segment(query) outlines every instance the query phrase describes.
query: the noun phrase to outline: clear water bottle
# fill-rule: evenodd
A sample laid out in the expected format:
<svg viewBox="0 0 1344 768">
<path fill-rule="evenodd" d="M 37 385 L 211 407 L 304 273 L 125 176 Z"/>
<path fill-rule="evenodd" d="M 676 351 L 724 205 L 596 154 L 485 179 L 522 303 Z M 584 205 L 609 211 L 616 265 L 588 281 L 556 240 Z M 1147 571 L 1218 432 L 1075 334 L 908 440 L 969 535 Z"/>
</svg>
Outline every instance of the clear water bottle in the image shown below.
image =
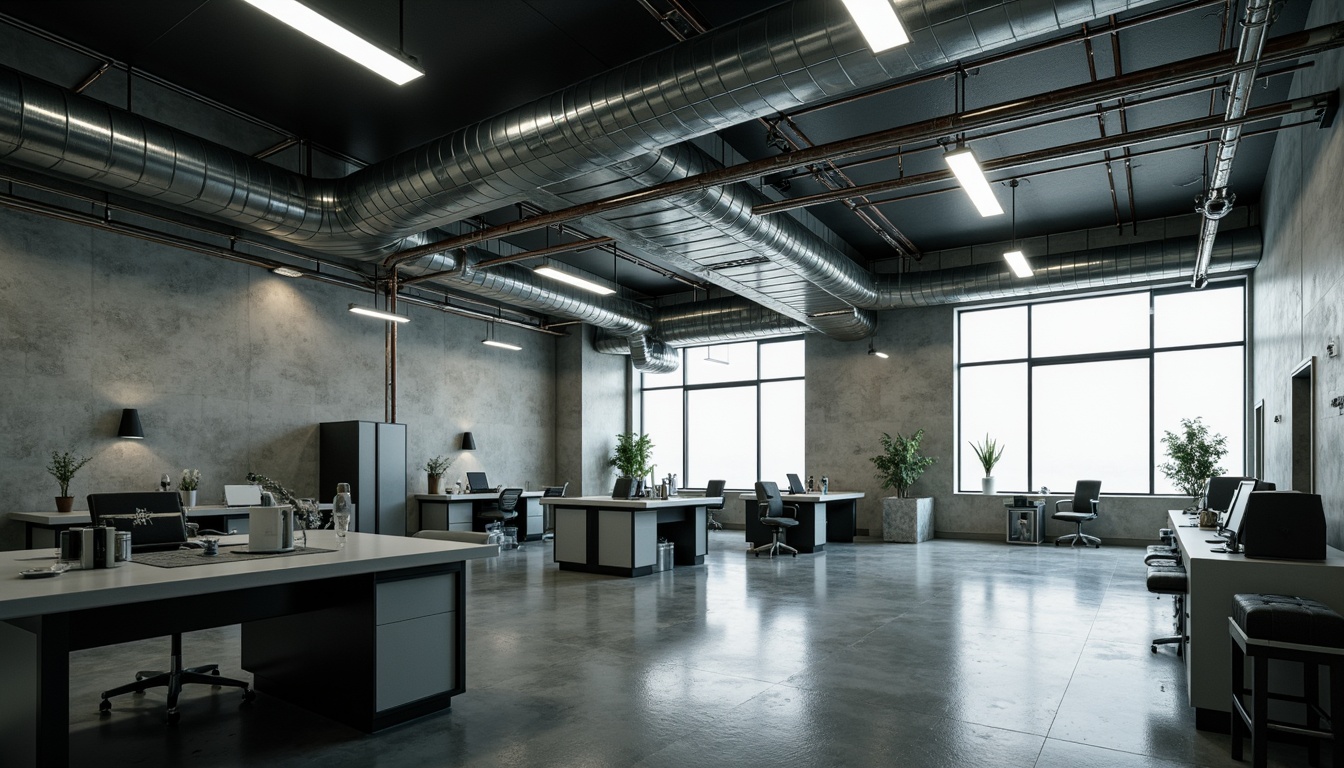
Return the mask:
<svg viewBox="0 0 1344 768">
<path fill-rule="evenodd" d="M 333 522 L 335 530 L 337 536 L 342 538 L 346 536 L 354 509 L 350 491 L 350 485 L 346 483 L 338 483 L 336 495 L 333 500 Z"/>
<path fill-rule="evenodd" d="M 828 493 L 829 480 L 827 476 L 823 475 L 821 482 L 821 493 L 824 495 Z"/>
</svg>

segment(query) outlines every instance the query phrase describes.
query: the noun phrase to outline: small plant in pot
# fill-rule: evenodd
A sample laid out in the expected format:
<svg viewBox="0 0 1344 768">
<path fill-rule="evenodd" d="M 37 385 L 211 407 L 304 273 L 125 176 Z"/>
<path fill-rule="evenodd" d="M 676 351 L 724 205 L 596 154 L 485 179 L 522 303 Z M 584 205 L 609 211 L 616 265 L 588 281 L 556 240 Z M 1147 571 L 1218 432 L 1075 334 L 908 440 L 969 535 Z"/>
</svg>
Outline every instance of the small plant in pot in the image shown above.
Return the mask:
<svg viewBox="0 0 1344 768">
<path fill-rule="evenodd" d="M 923 456 L 919 452 L 919 446 L 925 431 L 921 428 L 907 438 L 898 433 L 894 438 L 885 432 L 880 439 L 883 453 L 869 459 L 877 469 L 875 477 L 883 482 L 881 487 L 894 489 L 898 498 L 908 498 L 908 490 L 922 475 L 926 469 L 937 461 L 936 457 Z"/>
<path fill-rule="evenodd" d="M 636 481 L 636 495 L 642 495 L 645 478 L 652 472 L 651 457 L 653 445 L 650 437 L 646 434 L 625 433 L 616 435 L 618 442 L 608 463 L 616 470 L 619 477 L 628 478 Z"/>
<path fill-rule="evenodd" d="M 986 434 L 984 441 L 979 444 L 972 442 L 970 444 L 984 470 L 985 474 L 982 480 L 982 494 L 991 495 L 995 493 L 995 480 L 993 476 L 993 468 L 1002 458 L 1004 447 Z"/>
<path fill-rule="evenodd" d="M 199 488 L 200 478 L 200 469 L 183 469 L 181 477 L 178 483 L 178 488 L 184 507 L 192 507 L 196 506 L 197 492 Z"/>
<path fill-rule="evenodd" d="M 51 462 L 47 468 L 48 473 L 57 479 L 60 489 L 60 495 L 55 498 L 57 509 L 59 513 L 69 513 L 73 507 L 73 498 L 69 492 L 69 485 L 76 472 L 92 459 L 88 457 L 80 457 L 68 451 L 62 453 L 52 450 L 51 455 Z"/>
<path fill-rule="evenodd" d="M 440 493 L 440 483 L 443 476 L 453 463 L 453 460 L 440 456 L 436 456 L 428 461 L 423 469 L 427 473 L 428 491 L 429 494 L 436 494 Z"/>
<path fill-rule="evenodd" d="M 1169 460 L 1158 467 L 1178 489 L 1192 498 L 1191 509 L 1198 509 L 1204 488 L 1209 478 L 1225 473 L 1225 469 L 1217 463 L 1227 452 L 1225 436 L 1215 433 L 1211 435 L 1201 418 L 1189 419 L 1182 418 L 1180 434 L 1165 430 L 1162 440 Z"/>
</svg>

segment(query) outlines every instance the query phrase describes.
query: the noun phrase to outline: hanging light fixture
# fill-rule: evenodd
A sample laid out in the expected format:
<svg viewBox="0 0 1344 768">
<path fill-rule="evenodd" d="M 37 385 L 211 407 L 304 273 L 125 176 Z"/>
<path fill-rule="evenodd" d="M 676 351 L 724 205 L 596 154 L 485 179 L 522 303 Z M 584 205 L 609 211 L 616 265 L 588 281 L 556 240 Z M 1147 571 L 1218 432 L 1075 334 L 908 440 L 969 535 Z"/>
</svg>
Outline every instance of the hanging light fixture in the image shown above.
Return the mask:
<svg viewBox="0 0 1344 768">
<path fill-rule="evenodd" d="M 487 321 L 487 334 L 486 338 L 482 340 L 482 344 L 489 346 L 515 351 L 520 351 L 523 349 L 521 346 L 497 340 L 494 336 L 494 321 Z"/>
<path fill-rule="evenodd" d="M 244 0 L 249 4 L 270 15 L 278 20 L 398 85 L 402 85 L 425 75 L 424 71 L 402 57 L 388 52 L 295 0 Z"/>
<path fill-rule="evenodd" d="M 1016 190 L 1019 184 L 1018 179 L 1012 179 L 1009 184 L 1011 189 L 1012 207 L 1012 221 L 1010 249 L 1004 253 L 1004 258 L 1015 276 L 1019 278 L 1025 278 L 1032 277 L 1034 273 L 1029 265 L 1023 252 L 1016 248 L 1015 236 Z"/>
<path fill-rule="evenodd" d="M 407 323 L 410 319 L 409 317 L 353 303 L 349 305 L 349 311 L 352 313 L 398 323 Z"/>
<path fill-rule="evenodd" d="M 600 295 L 613 295 L 616 291 L 608 287 L 559 269 L 553 266 L 548 262 L 544 262 L 533 269 L 535 273 Z"/>
<path fill-rule="evenodd" d="M 874 53 L 878 53 L 909 43 L 909 37 L 900 20 L 890 0 L 841 0 Z"/>
<path fill-rule="evenodd" d="M 983 217 L 1001 215 L 1003 211 L 994 194 L 973 152 L 958 142 L 956 149 L 944 155 L 945 161 L 972 202 Z"/>
</svg>

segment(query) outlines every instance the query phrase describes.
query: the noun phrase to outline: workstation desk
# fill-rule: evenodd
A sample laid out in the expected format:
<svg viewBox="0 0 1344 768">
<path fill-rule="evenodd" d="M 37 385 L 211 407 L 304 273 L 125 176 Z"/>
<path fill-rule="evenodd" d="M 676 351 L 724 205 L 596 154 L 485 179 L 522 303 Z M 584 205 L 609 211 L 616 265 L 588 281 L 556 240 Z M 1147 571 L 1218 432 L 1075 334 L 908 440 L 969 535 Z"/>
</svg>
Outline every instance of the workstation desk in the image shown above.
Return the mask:
<svg viewBox="0 0 1344 768">
<path fill-rule="evenodd" d="M 232 624 L 242 624 L 242 667 L 253 673 L 254 688 L 366 732 L 374 732 L 450 706 L 452 697 L 465 691 L 465 561 L 498 555 L 498 547 L 351 532 L 343 545 L 332 530 L 309 531 L 309 546 L 331 551 L 272 558 L 214 562 L 198 566 L 164 568 L 133 562 L 109 569 L 73 570 L 51 579 L 23 579 L 19 571 L 53 564 L 54 555 L 43 550 L 0 551 L 0 766 L 68 766 L 70 655 L 73 651 Z M 109 686 L 131 679 L 132 669 L 107 669 Z M 129 719 L 103 727 L 135 727 Z M 340 639 L 314 643 L 314 638 Z"/>
<path fill-rule="evenodd" d="M 407 526 L 416 530 L 485 531 L 485 521 L 477 516 L 480 511 L 498 501 L 500 493 L 495 491 L 480 493 L 438 494 L 415 494 L 419 516 L 418 525 Z M 543 491 L 524 491 L 515 508 L 519 516 L 507 525 L 518 527 L 518 541 L 541 539 L 544 532 L 543 508 L 537 503 L 543 495 Z"/>
<path fill-rule="evenodd" d="M 554 524 L 554 559 L 561 569 L 624 576 L 643 576 L 652 573 L 657 560 L 658 539 L 665 538 L 674 544 L 674 565 L 697 565 L 703 563 L 708 543 L 706 505 L 722 504 L 722 497 L 674 497 L 666 499 L 615 499 L 604 496 L 544 497 L 540 502 L 551 507 Z"/>
<path fill-rule="evenodd" d="M 1213 552 L 1223 544 L 1212 529 L 1200 529 L 1180 510 L 1170 510 L 1169 523 L 1175 533 L 1189 581 L 1189 592 L 1184 605 L 1187 637 L 1184 656 L 1190 705 L 1196 708 L 1197 729 L 1227 732 L 1230 727 L 1231 695 L 1231 643 L 1228 626 L 1233 595 L 1240 593 L 1286 594 L 1319 600 L 1335 610 L 1344 613 L 1344 552 L 1328 546 L 1325 561 L 1283 560 L 1248 558 L 1241 554 Z"/>
<path fill-rule="evenodd" d="M 785 532 L 783 542 L 803 553 L 822 552 L 827 542 L 852 543 L 855 538 L 857 501 L 865 497 L 863 492 L 835 492 L 829 493 L 781 494 L 783 504 L 797 506 L 799 525 Z M 768 544 L 772 538 L 772 531 L 759 521 L 758 503 L 754 494 L 744 494 L 740 497 L 743 502 L 746 528 L 746 540 L 756 545 Z"/>
<path fill-rule="evenodd" d="M 90 513 L 86 510 L 63 513 L 51 511 L 39 512 L 8 512 L 9 519 L 25 524 L 25 547 L 31 549 L 37 546 L 57 547 L 58 532 L 75 527 L 91 525 Z M 202 523 L 202 527 L 228 531 L 235 530 L 239 533 L 246 533 L 249 519 L 249 507 L 229 507 L 222 505 L 204 505 L 185 508 L 189 520 Z M 50 541 L 34 541 L 34 530 L 51 531 Z M 332 503 L 322 503 L 318 505 L 320 511 L 331 511 Z"/>
</svg>

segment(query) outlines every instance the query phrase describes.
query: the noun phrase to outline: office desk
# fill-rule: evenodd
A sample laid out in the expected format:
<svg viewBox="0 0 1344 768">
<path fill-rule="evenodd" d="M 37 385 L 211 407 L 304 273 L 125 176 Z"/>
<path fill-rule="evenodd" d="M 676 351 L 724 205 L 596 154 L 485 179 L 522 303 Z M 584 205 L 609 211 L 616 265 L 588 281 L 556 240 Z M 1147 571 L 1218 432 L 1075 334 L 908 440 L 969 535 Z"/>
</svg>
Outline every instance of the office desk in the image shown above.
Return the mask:
<svg viewBox="0 0 1344 768">
<path fill-rule="evenodd" d="M 57 536 L 60 531 L 91 524 L 90 513 L 86 510 L 61 513 L 52 511 L 36 512 L 8 512 L 8 518 L 25 524 L 25 548 L 31 549 L 35 546 L 57 546 Z M 186 508 L 187 518 L 193 520 L 218 520 L 223 524 L 219 526 L 223 531 L 234 527 L 240 533 L 246 533 L 249 507 L 228 507 L 221 505 L 202 505 Z M 33 534 L 35 529 L 51 531 L 51 541 L 35 542 Z M 319 503 L 319 511 L 328 511 L 332 509 L 332 503 Z"/>
<path fill-rule="evenodd" d="M 866 495 L 860 492 L 834 492 L 826 494 L 781 494 L 784 505 L 797 505 L 799 525 L 786 533 L 785 542 L 802 553 L 822 552 L 827 542 L 852 543 L 855 535 L 857 501 Z M 757 502 L 754 494 L 743 494 L 744 509 L 747 541 L 757 545 L 768 543 L 772 537 L 770 529 L 760 523 Z"/>
<path fill-rule="evenodd" d="M 1189 526 L 1193 520 L 1180 510 L 1170 510 L 1169 522 L 1176 535 L 1189 580 L 1189 594 L 1185 603 L 1188 644 L 1184 655 L 1190 704 L 1196 708 L 1196 726 L 1200 729 L 1226 732 L 1230 728 L 1231 656 L 1227 618 L 1230 614 L 1233 595 L 1239 593 L 1268 593 L 1294 595 L 1319 600 L 1337 611 L 1344 612 L 1344 552 L 1328 547 L 1326 561 L 1304 561 L 1251 559 L 1239 554 L 1217 553 L 1210 551 L 1221 544 L 1211 544 L 1207 541 L 1216 538 L 1213 531 Z"/>
<path fill-rule="evenodd" d="M 493 491 L 484 493 L 440 494 L 415 494 L 419 516 L 419 526 L 410 526 L 418 530 L 444 530 L 485 531 L 485 522 L 476 516 L 482 509 L 498 500 L 499 493 Z M 524 491 L 516 507 L 519 516 L 509 524 L 518 527 L 518 540 L 540 540 L 544 531 L 543 508 L 537 503 L 544 491 Z"/>
<path fill-rule="evenodd" d="M 0 553 L 0 766 L 62 766 L 68 764 L 69 656 L 72 651 L 230 624 L 242 623 L 242 667 L 253 673 L 255 688 L 369 733 L 448 707 L 452 697 L 465 691 L 465 560 L 497 555 L 498 547 L 353 533 L 342 548 L 332 530 L 309 531 L 309 544 L 334 552 L 178 568 L 160 568 L 132 562 L 113 569 L 73 570 L 52 579 L 20 579 L 18 571 L 55 562 L 44 549 Z M 126 681 L 133 669 L 106 669 L 110 684 Z M 136 725 L 115 715 L 112 727 Z"/>
<path fill-rule="evenodd" d="M 674 497 L 667 499 L 616 499 L 600 496 L 581 497 L 543 497 L 540 502 L 552 509 L 554 525 L 554 559 L 561 569 L 634 577 L 650 574 L 656 562 L 658 538 L 663 537 L 674 543 L 674 565 L 697 565 L 703 563 L 707 550 L 706 504 L 720 504 L 723 497 Z"/>
</svg>

